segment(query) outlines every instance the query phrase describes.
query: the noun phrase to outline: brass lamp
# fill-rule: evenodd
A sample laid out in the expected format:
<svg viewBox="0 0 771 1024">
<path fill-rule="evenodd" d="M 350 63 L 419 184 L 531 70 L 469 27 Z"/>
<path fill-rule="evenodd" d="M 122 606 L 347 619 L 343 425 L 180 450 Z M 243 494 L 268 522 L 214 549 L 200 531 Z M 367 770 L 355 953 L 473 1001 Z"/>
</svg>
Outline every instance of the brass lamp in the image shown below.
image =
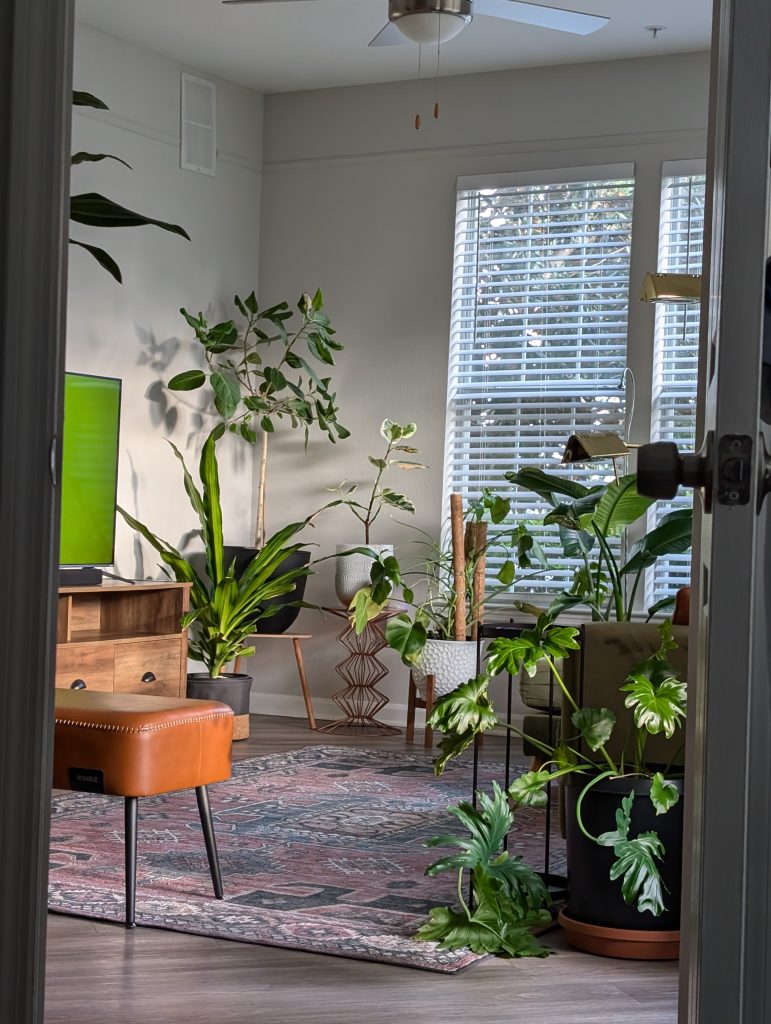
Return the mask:
<svg viewBox="0 0 771 1024">
<path fill-rule="evenodd" d="M 700 301 L 702 276 L 698 274 L 670 273 L 647 273 L 644 278 L 640 300 L 647 302 L 687 303 Z"/>
</svg>

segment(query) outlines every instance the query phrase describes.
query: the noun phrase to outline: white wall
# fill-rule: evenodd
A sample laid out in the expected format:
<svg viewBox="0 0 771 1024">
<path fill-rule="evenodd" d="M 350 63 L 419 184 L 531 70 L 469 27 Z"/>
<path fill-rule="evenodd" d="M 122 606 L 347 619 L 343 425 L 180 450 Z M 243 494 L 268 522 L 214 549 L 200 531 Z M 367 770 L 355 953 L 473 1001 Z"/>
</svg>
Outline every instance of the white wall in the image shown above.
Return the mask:
<svg viewBox="0 0 771 1024">
<path fill-rule="evenodd" d="M 116 154 L 133 166 L 131 171 L 111 161 L 73 168 L 73 192 L 98 191 L 136 211 L 184 226 L 191 242 L 153 227 L 98 230 L 72 225 L 72 236 L 105 248 L 121 265 L 124 283 L 120 286 L 83 251 L 71 248 L 67 364 L 69 370 L 118 376 L 124 380 L 118 500 L 174 544 L 194 525 L 175 458 L 162 438 L 169 437 L 196 463 L 204 428 L 192 409 L 171 398 L 165 407 L 161 384 L 199 356 L 178 310 L 182 306 L 228 316 L 233 293 L 251 290 L 257 283 L 261 180 L 263 99 L 258 93 L 217 81 L 218 166 L 214 178 L 179 169 L 179 72 L 196 71 L 80 25 L 75 33 L 74 88 L 94 93 L 110 106 L 108 113 L 77 107 L 73 125 L 73 149 Z M 247 542 L 251 532 L 252 454 L 233 444 L 224 462 L 224 509 L 229 535 L 236 542 Z M 132 533 L 119 519 L 115 571 L 129 577 L 157 577 L 157 559 L 150 548 L 139 549 Z"/>
<path fill-rule="evenodd" d="M 536 69 L 439 80 L 437 87 L 443 109 L 438 123 L 431 119 L 435 82 L 402 83 L 266 97 L 260 291 L 262 302 L 274 302 L 322 286 L 330 315 L 346 347 L 335 375 L 343 420 L 353 437 L 336 447 L 314 439 L 306 457 L 298 438 L 283 435 L 274 446 L 269 482 L 270 524 L 273 528 L 322 502 L 325 488 L 343 478 L 360 479 L 367 469 L 366 454 L 378 451 L 377 427 L 384 417 L 418 421 L 417 438 L 432 471 L 405 476 L 404 486 L 418 504 L 417 524 L 435 534 L 440 520 L 455 192 L 457 176 L 634 161 L 637 179 L 632 282 L 655 266 L 661 161 L 703 157 L 706 147 L 708 59 L 702 54 Z M 290 653 L 280 642 L 264 641 L 252 665 L 256 681 L 253 710 L 302 714 Z M 340 685 L 332 667 L 342 654 L 334 639 L 340 623 L 305 610 L 298 624 L 316 637 L 306 645 L 310 680 L 322 715 L 332 712 L 328 697 Z M 653 309 L 633 302 L 630 310 L 629 359 L 638 379 L 636 434 L 646 436 L 650 403 L 643 382 L 651 364 Z M 323 555 L 336 543 L 356 540 L 355 522 L 338 509 L 319 524 L 314 536 Z M 393 702 L 381 717 L 400 721 L 406 699 L 406 673 L 389 651 L 385 658 L 392 670 L 382 686 Z M 334 603 L 330 563 L 309 582 L 308 598 L 322 604 Z M 401 540 L 405 529 L 383 522 L 373 541 Z M 412 124 L 417 110 L 423 114 L 423 128 L 417 133 Z"/>
</svg>

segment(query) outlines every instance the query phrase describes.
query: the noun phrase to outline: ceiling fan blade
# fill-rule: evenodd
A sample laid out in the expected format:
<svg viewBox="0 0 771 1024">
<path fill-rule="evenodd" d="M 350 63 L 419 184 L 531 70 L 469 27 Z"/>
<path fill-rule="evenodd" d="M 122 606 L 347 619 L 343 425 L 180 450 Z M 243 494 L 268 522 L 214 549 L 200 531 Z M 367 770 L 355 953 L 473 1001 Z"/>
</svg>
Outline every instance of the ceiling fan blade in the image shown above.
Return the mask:
<svg viewBox="0 0 771 1024">
<path fill-rule="evenodd" d="M 406 38 L 393 22 L 389 22 L 369 43 L 368 46 L 375 47 L 397 45 L 409 42 Z"/>
<path fill-rule="evenodd" d="M 295 2 L 302 2 L 302 0 L 221 0 L 223 5 L 242 5 L 262 3 L 272 3 Z"/>
<path fill-rule="evenodd" d="M 604 27 L 610 21 L 608 17 L 589 14 L 515 0 L 474 0 L 474 14 L 480 14 L 502 19 L 580 35 L 588 35 Z"/>
</svg>

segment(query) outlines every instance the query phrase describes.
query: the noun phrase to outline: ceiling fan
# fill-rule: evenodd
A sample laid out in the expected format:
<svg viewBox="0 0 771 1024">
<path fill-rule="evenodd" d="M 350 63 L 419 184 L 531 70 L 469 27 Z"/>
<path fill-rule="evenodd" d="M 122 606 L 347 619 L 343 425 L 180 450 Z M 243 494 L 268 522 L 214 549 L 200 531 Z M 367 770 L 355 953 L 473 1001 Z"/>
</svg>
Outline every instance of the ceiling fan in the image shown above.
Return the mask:
<svg viewBox="0 0 771 1024">
<path fill-rule="evenodd" d="M 420 44 L 445 42 L 458 34 L 478 14 L 515 22 L 582 35 L 593 33 L 608 23 L 609 18 L 516 0 L 388 0 L 388 24 L 370 41 L 369 46 L 386 46 L 412 41 Z M 221 0 L 225 5 L 268 3 L 303 2 L 303 0 Z"/>
</svg>

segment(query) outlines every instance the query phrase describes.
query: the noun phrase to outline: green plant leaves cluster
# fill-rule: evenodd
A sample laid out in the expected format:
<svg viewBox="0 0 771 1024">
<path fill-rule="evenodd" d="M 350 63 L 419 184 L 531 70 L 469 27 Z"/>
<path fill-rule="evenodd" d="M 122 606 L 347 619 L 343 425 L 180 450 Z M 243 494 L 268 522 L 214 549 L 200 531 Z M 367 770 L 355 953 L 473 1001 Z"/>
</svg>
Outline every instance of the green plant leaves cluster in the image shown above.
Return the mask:
<svg viewBox="0 0 771 1024">
<path fill-rule="evenodd" d="M 246 323 L 240 331 L 233 319 L 211 324 L 203 313 L 192 314 L 183 308 L 180 312 L 202 346 L 207 369 L 194 368 L 177 373 L 167 384 L 175 391 L 194 391 L 210 382 L 217 411 L 230 430 L 253 444 L 256 439 L 256 426 L 268 434 L 274 432 L 278 422 L 288 420 L 293 428 L 303 428 L 307 442 L 310 428 L 315 425 L 334 443 L 349 436 L 349 432 L 337 419 L 338 407 L 330 376 L 321 376 L 314 364 L 334 365 L 334 353 L 344 350 L 323 310 L 323 295 L 319 289 L 312 297 L 303 293 L 296 306 L 300 324 L 289 330 L 289 323 L 295 315 L 285 301 L 261 309 L 254 291 L 245 298 L 234 296 L 234 304 Z"/>
<path fill-rule="evenodd" d="M 191 629 L 189 648 L 192 657 L 203 662 L 212 678 L 220 677 L 226 665 L 236 657 L 252 654 L 255 648 L 244 646 L 244 639 L 254 631 L 255 623 L 271 614 L 270 600 L 294 592 L 296 580 L 312 571 L 305 566 L 281 572 L 280 567 L 288 556 L 302 547 L 295 539 L 314 517 L 290 524 L 269 538 L 237 579 L 234 574 L 234 564 L 226 565 L 224 561 L 220 488 L 215 446 L 222 433 L 221 427 L 208 437 L 203 447 L 199 464 L 200 488 L 196 485 L 179 450 L 172 444 L 173 451 L 182 466 L 185 491 L 197 517 L 205 555 L 205 575 L 200 575 L 185 556 L 122 508 L 117 507 L 124 520 L 157 550 L 164 564 L 166 574 L 179 581 L 191 583 L 190 609 L 181 626 Z"/>
<path fill-rule="evenodd" d="M 189 240 L 189 235 L 181 226 L 143 215 L 129 209 L 98 193 L 92 192 L 70 196 L 70 219 L 79 224 L 101 228 L 110 228 L 152 225 Z M 123 282 L 120 268 L 112 256 L 100 247 L 70 238 L 70 243 L 87 251 L 119 283 Z M 72 166 L 109 160 L 113 160 L 131 169 L 125 160 L 108 154 L 94 154 L 80 151 L 71 156 Z M 73 91 L 73 105 L 104 110 L 109 109 L 105 103 L 90 93 L 79 91 Z"/>
<path fill-rule="evenodd" d="M 657 862 L 662 860 L 665 852 L 664 847 L 656 832 L 646 832 L 630 839 L 629 834 L 634 793 L 630 792 L 622 801 L 622 805 L 616 812 L 616 830 L 602 834 L 596 839 L 599 845 L 613 848 L 615 859 L 610 872 L 610 880 L 622 879 L 622 894 L 626 904 L 635 904 L 640 912 L 648 911 L 657 917 L 666 909 L 664 903 L 664 888 Z"/>
<path fill-rule="evenodd" d="M 548 955 L 549 951 L 539 943 L 532 933 L 532 927 L 550 922 L 548 893 L 540 877 L 519 857 L 511 857 L 502 848 L 503 841 L 514 821 L 506 796 L 496 782 L 491 796 L 481 791 L 477 793 L 478 809 L 466 801 L 448 809 L 464 827 L 467 835 L 442 835 L 427 841 L 427 847 L 452 846 L 458 850 L 434 862 L 426 870 L 426 874 L 433 875 L 449 871 L 457 872 L 458 908 L 434 908 L 427 923 L 422 926 L 417 937 L 424 940 L 438 942 L 442 948 L 455 949 L 466 947 L 477 953 L 495 953 L 513 957 Z M 466 870 L 471 872 L 473 910 L 467 906 L 462 897 L 463 877 Z"/>
</svg>

